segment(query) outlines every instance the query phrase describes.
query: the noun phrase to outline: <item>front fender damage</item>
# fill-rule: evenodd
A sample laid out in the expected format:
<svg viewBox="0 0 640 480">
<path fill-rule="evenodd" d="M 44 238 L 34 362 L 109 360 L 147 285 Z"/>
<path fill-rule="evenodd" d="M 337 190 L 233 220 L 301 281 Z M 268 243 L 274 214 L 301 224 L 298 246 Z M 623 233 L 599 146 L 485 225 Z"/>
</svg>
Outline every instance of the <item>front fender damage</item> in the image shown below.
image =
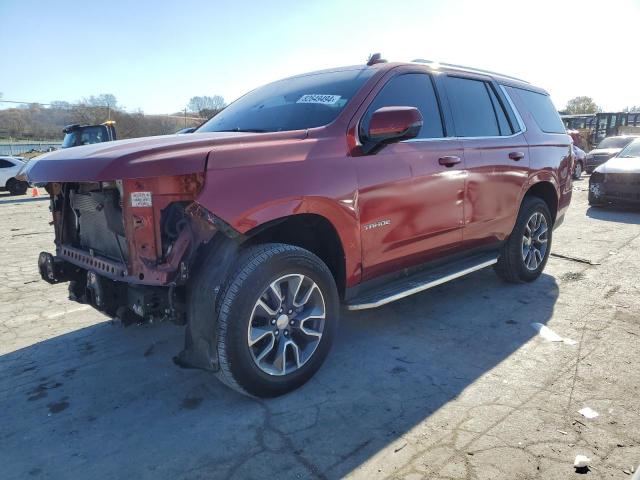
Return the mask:
<svg viewBox="0 0 640 480">
<path fill-rule="evenodd" d="M 184 348 L 174 359 L 175 364 L 183 368 L 197 368 L 214 371 L 219 371 L 216 344 L 216 331 L 215 327 L 221 291 L 237 257 L 239 249 L 241 236 L 233 238 L 219 231 L 196 260 L 199 267 L 190 279 L 187 285 L 187 323 Z"/>
</svg>

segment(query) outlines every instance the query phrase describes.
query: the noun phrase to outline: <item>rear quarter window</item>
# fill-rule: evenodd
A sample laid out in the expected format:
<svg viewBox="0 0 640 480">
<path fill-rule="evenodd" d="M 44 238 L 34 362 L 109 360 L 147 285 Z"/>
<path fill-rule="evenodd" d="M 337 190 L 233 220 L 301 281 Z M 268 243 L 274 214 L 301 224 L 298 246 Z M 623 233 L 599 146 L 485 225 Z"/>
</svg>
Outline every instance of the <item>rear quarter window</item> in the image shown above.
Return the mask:
<svg viewBox="0 0 640 480">
<path fill-rule="evenodd" d="M 518 88 L 514 88 L 522 99 L 527 109 L 531 114 L 538 127 L 544 132 L 549 133 L 558 133 L 562 134 L 566 133 L 564 125 L 557 111 L 553 105 L 548 95 Z"/>
</svg>

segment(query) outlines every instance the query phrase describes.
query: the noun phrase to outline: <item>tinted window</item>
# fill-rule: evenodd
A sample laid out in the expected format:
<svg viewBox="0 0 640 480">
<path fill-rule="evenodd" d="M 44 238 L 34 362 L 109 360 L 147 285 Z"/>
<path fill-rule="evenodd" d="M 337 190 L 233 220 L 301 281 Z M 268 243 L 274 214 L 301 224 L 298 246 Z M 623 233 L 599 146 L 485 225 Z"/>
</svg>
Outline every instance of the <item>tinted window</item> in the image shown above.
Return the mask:
<svg viewBox="0 0 640 480">
<path fill-rule="evenodd" d="M 332 122 L 369 78 L 375 73 L 375 69 L 368 68 L 311 74 L 281 80 L 258 88 L 238 99 L 198 129 L 197 132 L 236 131 L 268 132 L 296 130 L 322 126 Z"/>
<path fill-rule="evenodd" d="M 404 74 L 391 79 L 380 91 L 369 107 L 360 125 L 361 134 L 368 131 L 368 125 L 372 114 L 380 108 L 390 106 L 408 106 L 417 108 L 423 116 L 423 127 L 416 138 L 438 138 L 443 137 L 443 128 L 438 104 L 431 78 L 425 74 Z"/>
<path fill-rule="evenodd" d="M 550 133 L 567 133 L 559 115 L 552 103 L 548 95 L 543 94 L 522 89 L 517 89 L 519 94 L 538 126 L 543 132 Z"/>
<path fill-rule="evenodd" d="M 456 77 L 446 77 L 446 86 L 457 136 L 466 137 L 499 136 L 500 132 L 493 105 L 485 82 L 476 80 Z"/>
<path fill-rule="evenodd" d="M 13 164 L 13 163 L 3 159 L 0 159 L 0 168 L 7 168 L 15 166 Z"/>
</svg>

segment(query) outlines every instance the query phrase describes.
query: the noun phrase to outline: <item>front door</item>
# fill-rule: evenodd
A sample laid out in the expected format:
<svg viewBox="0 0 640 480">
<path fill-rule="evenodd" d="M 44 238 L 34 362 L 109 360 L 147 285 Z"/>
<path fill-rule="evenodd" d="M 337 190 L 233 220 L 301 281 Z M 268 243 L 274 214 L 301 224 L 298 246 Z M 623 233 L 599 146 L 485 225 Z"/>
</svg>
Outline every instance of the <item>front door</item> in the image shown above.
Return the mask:
<svg viewBox="0 0 640 480">
<path fill-rule="evenodd" d="M 387 106 L 412 106 L 419 109 L 423 117 L 424 124 L 417 138 L 389 145 L 374 154 L 354 157 L 359 182 L 358 201 L 361 228 L 363 267 L 363 280 L 400 270 L 409 266 L 435 259 L 453 251 L 460 245 L 462 238 L 465 167 L 462 145 L 457 139 L 446 139 L 437 97 L 431 76 L 425 73 L 404 73 L 391 77 L 377 93 L 360 121 L 360 136 L 367 131 L 369 119 L 375 110 Z"/>
</svg>

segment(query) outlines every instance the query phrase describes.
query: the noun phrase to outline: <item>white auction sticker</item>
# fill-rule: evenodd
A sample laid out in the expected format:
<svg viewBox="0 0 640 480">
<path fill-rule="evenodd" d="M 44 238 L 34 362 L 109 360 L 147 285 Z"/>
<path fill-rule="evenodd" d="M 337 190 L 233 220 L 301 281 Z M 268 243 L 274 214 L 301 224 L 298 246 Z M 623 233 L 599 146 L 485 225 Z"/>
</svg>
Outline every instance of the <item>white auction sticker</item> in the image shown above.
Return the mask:
<svg viewBox="0 0 640 480">
<path fill-rule="evenodd" d="M 312 94 L 305 94 L 298 99 L 296 103 L 318 104 L 331 105 L 336 104 L 340 100 L 341 96 L 339 95 Z"/>
<path fill-rule="evenodd" d="M 131 207 L 148 207 L 152 206 L 152 196 L 151 192 L 131 192 Z"/>
</svg>

